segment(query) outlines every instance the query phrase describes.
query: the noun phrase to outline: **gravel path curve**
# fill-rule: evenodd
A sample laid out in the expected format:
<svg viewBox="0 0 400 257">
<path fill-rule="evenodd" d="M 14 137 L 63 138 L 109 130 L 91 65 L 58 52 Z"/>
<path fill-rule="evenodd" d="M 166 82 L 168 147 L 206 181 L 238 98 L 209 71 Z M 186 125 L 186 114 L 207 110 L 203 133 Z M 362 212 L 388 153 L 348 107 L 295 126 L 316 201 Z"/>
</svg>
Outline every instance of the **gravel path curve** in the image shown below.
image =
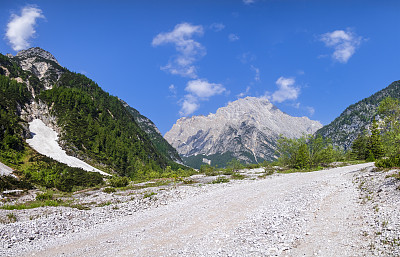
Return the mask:
<svg viewBox="0 0 400 257">
<path fill-rule="evenodd" d="M 263 180 L 251 181 L 244 183 L 231 184 L 165 205 L 132 214 L 84 231 L 61 238 L 50 238 L 40 251 L 32 251 L 39 248 L 26 249 L 29 256 L 182 256 L 363 256 L 361 249 L 367 248 L 367 242 L 363 241 L 361 226 L 362 206 L 357 202 L 359 195 L 356 186 L 352 181 L 355 172 L 361 169 L 373 166 L 373 164 L 361 164 L 345 167 L 307 173 L 297 173 L 273 176 Z"/>
</svg>

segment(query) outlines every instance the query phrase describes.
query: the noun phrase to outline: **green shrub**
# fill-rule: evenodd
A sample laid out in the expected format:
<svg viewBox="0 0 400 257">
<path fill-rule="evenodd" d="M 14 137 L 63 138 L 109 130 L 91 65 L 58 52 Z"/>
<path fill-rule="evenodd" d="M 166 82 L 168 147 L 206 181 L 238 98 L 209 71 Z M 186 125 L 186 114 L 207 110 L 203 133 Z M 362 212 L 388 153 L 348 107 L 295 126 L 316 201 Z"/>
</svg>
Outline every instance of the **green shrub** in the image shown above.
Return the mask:
<svg viewBox="0 0 400 257">
<path fill-rule="evenodd" d="M 213 182 L 212 180 L 212 184 L 224 183 L 228 183 L 230 181 L 229 179 L 225 177 L 220 176 L 218 177 Z"/>
<path fill-rule="evenodd" d="M 19 180 L 16 178 L 12 176 L 0 176 L 0 191 L 8 190 L 21 189 L 32 189 L 32 185 L 24 178 L 23 178 Z"/>
<path fill-rule="evenodd" d="M 116 189 L 115 188 L 107 187 L 103 189 L 103 192 L 107 193 L 111 193 L 116 192 Z"/>
<path fill-rule="evenodd" d="M 237 172 L 236 172 L 232 174 L 231 177 L 233 179 L 240 180 L 245 178 L 245 175 L 241 174 Z"/>
<path fill-rule="evenodd" d="M 124 187 L 128 185 L 130 181 L 128 177 L 123 177 L 113 176 L 113 177 L 108 180 L 108 181 L 110 185 L 110 186 L 115 187 Z"/>
<path fill-rule="evenodd" d="M 378 160 L 375 162 L 375 166 L 378 167 L 383 168 L 387 168 L 400 167 L 400 155 L 396 155 L 398 156 L 394 156 L 387 158 Z"/>
<path fill-rule="evenodd" d="M 274 174 L 274 170 L 270 168 L 265 167 L 264 170 L 266 175 L 268 176 Z"/>
<path fill-rule="evenodd" d="M 53 199 L 53 193 L 51 192 L 44 192 L 46 193 L 39 194 L 36 196 L 36 200 L 40 201 L 51 200 Z"/>
<path fill-rule="evenodd" d="M 143 196 L 143 198 L 150 198 L 155 195 L 157 195 L 157 193 L 153 192 L 146 192 Z"/>
</svg>

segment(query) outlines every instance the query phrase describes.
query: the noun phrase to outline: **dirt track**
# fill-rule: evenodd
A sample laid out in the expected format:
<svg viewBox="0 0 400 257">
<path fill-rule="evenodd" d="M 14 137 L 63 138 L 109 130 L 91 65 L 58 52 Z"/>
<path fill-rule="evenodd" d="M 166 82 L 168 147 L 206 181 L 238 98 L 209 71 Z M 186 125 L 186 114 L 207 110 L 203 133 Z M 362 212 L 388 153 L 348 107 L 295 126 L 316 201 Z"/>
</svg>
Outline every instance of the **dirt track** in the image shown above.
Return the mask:
<svg viewBox="0 0 400 257">
<path fill-rule="evenodd" d="M 43 251 L 36 252 L 37 256 L 177 256 L 267 256 L 271 255 L 290 256 L 358 256 L 366 246 L 362 238 L 360 223 L 361 207 L 358 200 L 359 195 L 352 181 L 353 177 L 352 172 L 371 166 L 372 164 L 357 165 L 309 173 L 297 173 L 275 176 L 262 180 L 230 185 L 167 205 L 133 214 L 84 232 L 72 234 L 66 238 L 50 240 L 47 245 L 42 245 Z M 36 253 L 28 251 L 30 256 Z"/>
</svg>

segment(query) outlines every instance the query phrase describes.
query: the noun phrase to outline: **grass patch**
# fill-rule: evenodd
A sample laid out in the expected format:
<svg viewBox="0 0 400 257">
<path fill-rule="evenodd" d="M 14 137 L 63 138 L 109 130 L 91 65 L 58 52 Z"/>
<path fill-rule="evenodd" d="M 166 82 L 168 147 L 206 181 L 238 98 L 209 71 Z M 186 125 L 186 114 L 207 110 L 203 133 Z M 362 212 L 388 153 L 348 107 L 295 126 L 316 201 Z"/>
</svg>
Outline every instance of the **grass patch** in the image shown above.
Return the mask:
<svg viewBox="0 0 400 257">
<path fill-rule="evenodd" d="M 232 174 L 231 177 L 233 179 L 237 180 L 241 180 L 245 178 L 246 178 L 246 176 L 237 172 L 236 172 Z"/>
<path fill-rule="evenodd" d="M 154 192 L 147 192 L 146 193 L 145 192 L 143 196 L 144 200 L 146 198 L 153 198 L 151 197 L 158 194 Z"/>
<path fill-rule="evenodd" d="M 213 184 L 224 183 L 228 183 L 230 180 L 228 178 L 221 176 L 217 177 L 214 181 L 210 182 Z"/>
<path fill-rule="evenodd" d="M 6 205 L 1 206 L 0 209 L 9 210 L 17 210 L 30 209 L 49 206 L 54 207 L 62 206 L 66 207 L 75 208 L 81 210 L 86 210 L 91 209 L 87 206 L 82 204 L 75 204 L 71 201 L 64 201 L 60 199 L 55 199 L 57 200 L 42 200 L 28 201 L 28 202 L 11 205 L 6 204 Z"/>
<path fill-rule="evenodd" d="M 9 213 L 8 215 L 7 213 L 7 218 L 8 218 L 11 223 L 12 221 L 12 223 L 17 221 L 17 218 L 15 214 L 13 213 Z"/>
</svg>

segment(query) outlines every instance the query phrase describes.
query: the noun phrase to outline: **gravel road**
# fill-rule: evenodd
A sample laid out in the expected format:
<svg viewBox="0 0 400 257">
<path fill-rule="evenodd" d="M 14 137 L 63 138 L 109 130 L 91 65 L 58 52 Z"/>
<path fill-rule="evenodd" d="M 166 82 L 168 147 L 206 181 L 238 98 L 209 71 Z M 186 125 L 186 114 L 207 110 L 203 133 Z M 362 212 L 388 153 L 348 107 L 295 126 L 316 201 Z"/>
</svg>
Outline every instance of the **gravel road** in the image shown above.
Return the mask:
<svg viewBox="0 0 400 257">
<path fill-rule="evenodd" d="M 181 200 L 121 217 L 86 230 L 63 237 L 51 237 L 39 246 L 34 244 L 25 250 L 28 256 L 181 256 L 363 256 L 368 245 L 362 234 L 362 221 L 363 207 L 360 203 L 357 185 L 353 183 L 354 172 L 374 164 L 362 164 L 308 173 L 297 173 L 273 176 L 260 180 L 228 184 L 195 195 L 186 197 Z"/>
</svg>

